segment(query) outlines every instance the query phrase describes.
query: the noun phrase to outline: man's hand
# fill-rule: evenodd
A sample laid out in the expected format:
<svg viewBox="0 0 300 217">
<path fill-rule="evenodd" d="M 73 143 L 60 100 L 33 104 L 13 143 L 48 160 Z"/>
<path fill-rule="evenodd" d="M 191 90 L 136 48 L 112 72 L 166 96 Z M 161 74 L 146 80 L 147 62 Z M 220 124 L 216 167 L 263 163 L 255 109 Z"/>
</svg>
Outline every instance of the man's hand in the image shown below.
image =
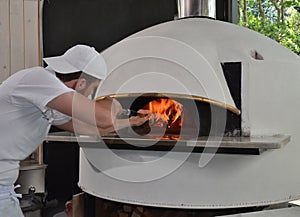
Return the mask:
<svg viewBox="0 0 300 217">
<path fill-rule="evenodd" d="M 151 120 L 153 118 L 153 114 L 148 110 L 147 110 L 142 109 L 138 111 L 136 116 L 131 116 L 129 119 L 129 123 L 130 121 L 131 126 L 139 126 L 143 124 L 147 121 Z"/>
</svg>

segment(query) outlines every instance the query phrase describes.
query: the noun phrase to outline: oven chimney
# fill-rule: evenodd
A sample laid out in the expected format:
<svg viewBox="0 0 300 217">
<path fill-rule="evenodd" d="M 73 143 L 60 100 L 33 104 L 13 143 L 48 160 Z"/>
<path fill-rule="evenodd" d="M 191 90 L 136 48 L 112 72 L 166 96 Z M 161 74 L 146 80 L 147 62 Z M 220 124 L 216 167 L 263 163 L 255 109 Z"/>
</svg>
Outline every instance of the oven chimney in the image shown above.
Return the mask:
<svg viewBox="0 0 300 217">
<path fill-rule="evenodd" d="M 178 12 L 178 18 L 192 17 L 195 16 L 208 17 L 216 19 L 216 0 L 177 0 Z"/>
</svg>

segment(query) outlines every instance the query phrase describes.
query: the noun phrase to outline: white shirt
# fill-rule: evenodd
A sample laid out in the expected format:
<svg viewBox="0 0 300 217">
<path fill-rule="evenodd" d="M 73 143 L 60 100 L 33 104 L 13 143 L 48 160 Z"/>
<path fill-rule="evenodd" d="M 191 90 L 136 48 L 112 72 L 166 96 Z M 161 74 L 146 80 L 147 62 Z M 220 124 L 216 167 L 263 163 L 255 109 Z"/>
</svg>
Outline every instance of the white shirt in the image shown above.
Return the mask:
<svg viewBox="0 0 300 217">
<path fill-rule="evenodd" d="M 50 126 L 55 118 L 54 111 L 46 106 L 49 101 L 62 94 L 73 90 L 64 85 L 59 79 L 42 67 L 34 67 L 17 72 L 6 80 L 0 86 L 0 171 L 0 185 L 9 185 L 14 184 L 18 176 L 19 161 L 24 159 L 32 153 L 42 143 L 46 136 Z M 54 123 L 57 125 L 65 123 L 69 120 L 65 118 L 58 114 L 59 119 Z"/>
</svg>

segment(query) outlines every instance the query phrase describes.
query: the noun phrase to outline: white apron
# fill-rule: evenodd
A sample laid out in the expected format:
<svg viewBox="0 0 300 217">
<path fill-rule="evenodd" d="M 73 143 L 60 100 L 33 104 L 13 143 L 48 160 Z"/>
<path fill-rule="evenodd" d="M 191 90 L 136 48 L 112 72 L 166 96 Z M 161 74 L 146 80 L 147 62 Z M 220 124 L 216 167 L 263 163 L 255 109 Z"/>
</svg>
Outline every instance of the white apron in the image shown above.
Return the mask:
<svg viewBox="0 0 300 217">
<path fill-rule="evenodd" d="M 18 185 L 15 187 L 13 185 L 9 186 L 6 186 L 0 185 L 0 217 L 24 217 L 20 207 L 18 198 L 21 198 L 21 194 L 17 194 L 14 189 L 21 186 Z"/>
</svg>

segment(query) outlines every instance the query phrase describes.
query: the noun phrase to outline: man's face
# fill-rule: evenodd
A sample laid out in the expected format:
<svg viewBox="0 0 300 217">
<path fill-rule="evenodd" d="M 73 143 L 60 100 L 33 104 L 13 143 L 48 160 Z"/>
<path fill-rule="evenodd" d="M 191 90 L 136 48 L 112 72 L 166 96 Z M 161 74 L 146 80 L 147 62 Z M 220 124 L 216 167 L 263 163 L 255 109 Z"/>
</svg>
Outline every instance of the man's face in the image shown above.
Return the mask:
<svg viewBox="0 0 300 217">
<path fill-rule="evenodd" d="M 80 90 L 76 91 L 87 97 L 91 98 L 91 99 L 93 98 L 100 83 L 100 80 L 96 80 L 92 82 L 84 88 Z"/>
</svg>

